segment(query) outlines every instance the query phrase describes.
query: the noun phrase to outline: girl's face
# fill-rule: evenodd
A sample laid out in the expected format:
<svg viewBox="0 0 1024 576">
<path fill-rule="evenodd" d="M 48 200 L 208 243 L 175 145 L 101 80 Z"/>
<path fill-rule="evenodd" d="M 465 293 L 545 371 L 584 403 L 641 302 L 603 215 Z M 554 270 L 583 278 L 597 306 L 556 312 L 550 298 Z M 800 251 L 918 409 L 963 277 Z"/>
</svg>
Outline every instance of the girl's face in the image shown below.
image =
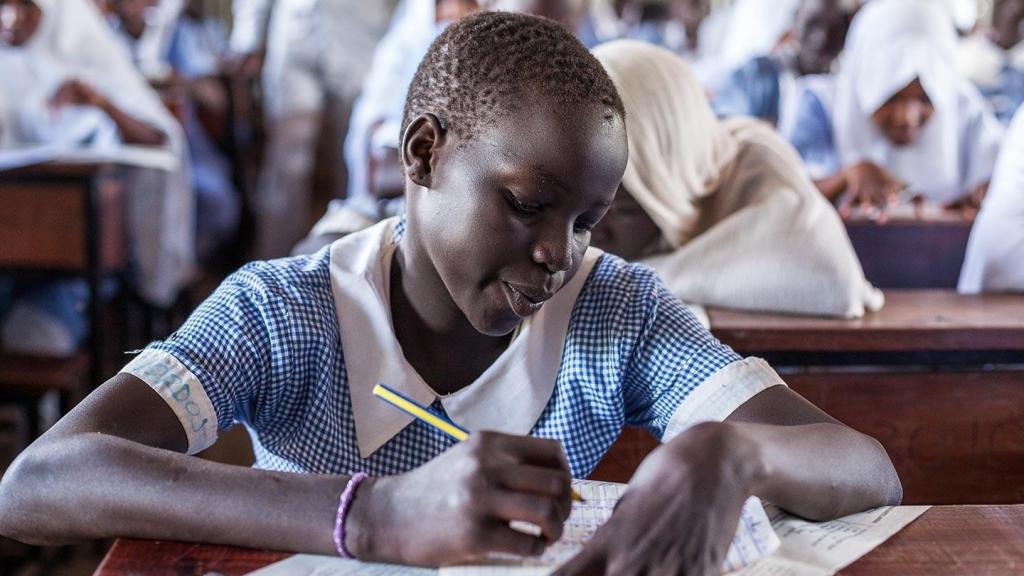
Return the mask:
<svg viewBox="0 0 1024 576">
<path fill-rule="evenodd" d="M 659 253 L 662 242 L 661 231 L 639 203 L 624 187 L 620 186 L 612 205 L 602 221 L 595 228 L 592 234 L 592 245 L 631 261 L 636 261 Z"/>
<path fill-rule="evenodd" d="M 17 47 L 25 44 L 35 34 L 43 14 L 37 5 L 29 0 L 0 0 L 0 44 Z"/>
<path fill-rule="evenodd" d="M 423 122 L 413 121 L 405 137 L 404 158 L 410 176 L 407 180 L 407 211 L 411 244 L 405 243 L 416 259 L 428 259 L 452 301 L 478 332 L 493 336 L 507 335 L 525 318 L 533 314 L 574 276 L 590 243 L 590 231 L 609 209 L 628 160 L 624 120 L 592 106 L 568 107 L 523 99 L 518 104 L 515 112 L 486 123 L 467 139 L 446 132 L 430 145 L 416 139 L 426 129 Z M 430 168 L 429 182 L 416 178 L 417 163 Z"/>
<path fill-rule="evenodd" d="M 923 129 L 934 113 L 934 107 L 932 103 L 919 80 L 914 80 L 912 83 L 893 96 L 872 115 L 872 119 L 876 125 L 895 146 L 907 146 L 912 145 L 918 141 Z"/>
</svg>

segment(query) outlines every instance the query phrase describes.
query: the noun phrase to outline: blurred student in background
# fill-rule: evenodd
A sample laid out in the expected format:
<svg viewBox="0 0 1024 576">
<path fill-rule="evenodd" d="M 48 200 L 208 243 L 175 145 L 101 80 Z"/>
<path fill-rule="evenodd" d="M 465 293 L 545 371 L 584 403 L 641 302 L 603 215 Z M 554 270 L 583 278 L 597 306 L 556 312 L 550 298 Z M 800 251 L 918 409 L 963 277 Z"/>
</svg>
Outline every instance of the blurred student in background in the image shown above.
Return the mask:
<svg viewBox="0 0 1024 576">
<path fill-rule="evenodd" d="M 772 52 L 756 56 L 732 72 L 724 83 L 714 91 L 714 108 L 720 116 L 750 116 L 759 118 L 779 127 L 785 134 L 794 121 L 797 101 L 801 92 L 800 80 L 809 75 L 821 76 L 832 72 L 834 62 L 842 49 L 848 27 L 857 6 L 854 0 L 802 0 L 798 5 L 792 27 L 785 32 Z M 738 15 L 746 19 L 747 25 L 756 22 L 757 14 L 751 13 Z"/>
<path fill-rule="evenodd" d="M 237 234 L 241 213 L 241 201 L 233 180 L 231 163 L 221 146 L 229 137 L 230 127 L 225 125 L 229 116 L 228 91 L 220 75 L 228 52 L 228 34 L 222 21 L 210 14 L 210 0 L 187 0 L 175 24 L 166 59 L 186 94 L 182 117 L 192 164 L 192 183 L 196 196 L 196 252 L 201 263 L 213 263 Z"/>
<path fill-rule="evenodd" d="M 626 171 L 612 207 L 592 232 L 592 244 L 626 259 L 650 264 L 674 294 L 687 302 L 742 309 L 846 317 L 857 317 L 883 306 L 883 296 L 867 282 L 840 219 L 807 178 L 794 151 L 765 123 L 747 117 L 720 121 L 714 116 L 702 89 L 681 59 L 664 49 L 629 40 L 605 44 L 593 51 L 612 77 L 626 108 L 629 155 Z"/>
<path fill-rule="evenodd" d="M 1024 0 L 995 0 L 992 11 L 991 27 L 966 37 L 960 44 L 958 67 L 970 80 L 976 84 L 993 108 L 998 118 L 1005 124 L 1010 122 L 1019 106 L 1024 102 Z"/>
<path fill-rule="evenodd" d="M 124 175 L 128 195 L 128 220 L 133 259 L 137 273 L 136 291 L 151 305 L 169 306 L 193 271 L 193 198 L 189 185 L 189 164 L 180 127 L 133 65 L 126 50 L 120 45 L 94 5 L 87 0 L 0 0 L 0 91 L 4 96 L 0 119 L 0 149 L 45 145 L 60 149 L 91 148 L 114 154 L 124 144 L 151 146 L 169 152 L 170 163 L 162 168 L 126 168 Z M 0 328 L 3 349 L 13 353 L 64 355 L 74 352 L 87 330 L 80 305 L 86 296 L 83 284 L 60 282 L 16 287 L 13 302 Z"/>
<path fill-rule="evenodd" d="M 963 268 L 958 287 L 960 292 L 968 293 L 991 292 L 1024 292 L 1024 107 L 1017 112 L 1010 128 L 1007 139 L 1000 154 L 989 192 L 973 225 Z"/>
<path fill-rule="evenodd" d="M 813 143 L 800 142 L 799 150 L 810 161 L 834 167 L 834 172 L 815 181 L 824 196 L 837 202 L 844 213 L 856 207 L 882 211 L 888 206 L 914 196 L 955 209 L 977 206 L 989 182 L 1004 131 L 977 90 L 955 71 L 956 31 L 949 13 L 942 4 L 923 0 L 872 0 L 859 11 L 850 30 L 837 80 L 831 134 Z"/>
<path fill-rule="evenodd" d="M 335 188 L 344 189 L 345 178 L 340 147 L 346 133 L 351 108 L 369 68 L 373 51 L 387 24 L 394 2 L 386 0 L 233 0 L 234 25 L 230 41 L 232 50 L 240 59 L 244 70 L 261 76 L 268 141 L 264 163 L 252 201 L 256 227 L 254 257 L 264 259 L 287 255 L 292 247 L 306 232 L 312 219 L 313 175 L 318 139 L 322 130 L 326 139 L 327 167 L 335 169 Z"/>
</svg>

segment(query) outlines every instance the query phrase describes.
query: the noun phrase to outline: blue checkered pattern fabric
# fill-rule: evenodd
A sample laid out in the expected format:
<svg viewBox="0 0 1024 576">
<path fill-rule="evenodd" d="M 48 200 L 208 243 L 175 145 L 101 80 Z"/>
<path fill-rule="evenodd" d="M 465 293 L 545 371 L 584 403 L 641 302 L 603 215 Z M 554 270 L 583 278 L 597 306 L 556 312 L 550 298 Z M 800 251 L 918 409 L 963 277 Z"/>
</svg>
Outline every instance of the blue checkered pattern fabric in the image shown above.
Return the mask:
<svg viewBox="0 0 1024 576">
<path fill-rule="evenodd" d="M 150 347 L 170 353 L 195 375 L 211 399 L 221 430 L 241 421 L 248 429 L 254 445 L 257 467 L 291 472 L 397 474 L 416 468 L 452 446 L 451 439 L 416 421 L 364 460 L 359 453 L 329 275 L 329 249 L 308 256 L 249 264 L 228 278 L 173 336 Z M 606 254 L 591 272 L 573 310 L 554 393 L 531 434 L 562 441 L 574 477 L 587 477 L 626 425 L 645 427 L 660 438 L 675 411 L 695 388 L 721 368 L 741 358 L 709 334 L 683 304 L 669 293 L 652 270 Z"/>
</svg>

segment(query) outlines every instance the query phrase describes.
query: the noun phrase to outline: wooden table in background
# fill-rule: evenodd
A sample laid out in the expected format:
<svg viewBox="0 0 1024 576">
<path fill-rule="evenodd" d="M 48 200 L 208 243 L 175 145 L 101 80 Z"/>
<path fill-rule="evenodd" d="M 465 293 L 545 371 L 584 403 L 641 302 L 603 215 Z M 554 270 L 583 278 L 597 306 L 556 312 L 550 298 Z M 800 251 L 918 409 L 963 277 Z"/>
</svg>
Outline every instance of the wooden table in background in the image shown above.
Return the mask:
<svg viewBox="0 0 1024 576">
<path fill-rule="evenodd" d="M 963 296 L 943 291 L 888 291 L 885 309 L 854 321 L 710 310 L 711 332 L 742 354 L 766 357 L 792 388 L 844 423 L 880 440 L 890 455 L 903 483 L 906 504 L 1024 504 L 1024 295 Z M 640 461 L 658 444 L 646 431 L 627 429 L 593 474 L 593 478 L 627 482 Z"/>
<path fill-rule="evenodd" d="M 849 576 L 875 576 L 1002 575 L 1024 573 L 1024 506 L 952 506 L 933 508 L 903 530 L 840 573 Z M 240 576 L 286 558 L 291 554 L 220 546 L 122 539 L 117 541 L 96 572 L 96 576 L 132 576 L 155 575 L 200 576 L 211 572 L 231 576 Z"/>
<path fill-rule="evenodd" d="M 964 259 L 972 221 L 954 213 L 931 213 L 920 218 L 898 216 L 883 224 L 867 218 L 848 218 L 844 220 L 848 234 L 869 281 L 881 288 L 918 289 L 926 288 L 955 289 Z"/>
</svg>

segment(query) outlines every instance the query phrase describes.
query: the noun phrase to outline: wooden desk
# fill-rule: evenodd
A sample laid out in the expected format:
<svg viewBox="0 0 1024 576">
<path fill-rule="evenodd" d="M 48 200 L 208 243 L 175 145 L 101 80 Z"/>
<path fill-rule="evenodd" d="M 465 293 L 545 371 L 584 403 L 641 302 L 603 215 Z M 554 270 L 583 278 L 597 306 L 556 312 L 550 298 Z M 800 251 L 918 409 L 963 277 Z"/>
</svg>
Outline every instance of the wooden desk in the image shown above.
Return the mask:
<svg viewBox="0 0 1024 576">
<path fill-rule="evenodd" d="M 972 222 L 958 215 L 938 214 L 922 219 L 898 217 L 882 225 L 872 220 L 861 218 L 845 219 L 846 229 L 868 279 L 880 288 L 936 288 L 955 289 L 964 259 Z"/>
<path fill-rule="evenodd" d="M 959 506 L 933 508 L 916 521 L 840 573 L 851 576 L 869 575 L 932 576 L 948 574 L 1019 574 L 1024 566 L 1024 506 Z M 154 574 L 200 575 L 213 571 L 227 576 L 242 575 L 288 557 L 291 554 L 218 546 L 121 539 L 117 541 L 96 572 L 96 576 L 138 576 Z"/>
<path fill-rule="evenodd" d="M 44 164 L 0 172 L 0 272 L 30 279 L 80 277 L 88 282 L 90 330 L 88 355 L 64 361 L 7 356 L 0 357 L 0 398 L 26 404 L 29 421 L 29 433 L 33 438 L 40 430 L 35 402 L 41 394 L 50 389 L 60 389 L 64 411 L 88 385 L 100 382 L 101 347 L 104 337 L 100 315 L 99 285 L 105 274 L 123 269 L 126 263 L 125 216 L 122 185 L 112 175 L 113 167 L 103 164 Z"/>
<path fill-rule="evenodd" d="M 962 295 L 943 290 L 886 290 L 886 306 L 881 311 L 853 320 L 846 320 L 753 313 L 714 309 L 708 311 L 713 334 L 736 349 L 751 354 L 789 354 L 806 363 L 818 354 L 839 353 L 898 353 L 905 358 L 907 352 L 939 353 L 948 358 L 950 352 L 970 352 L 985 355 L 985 361 L 1003 352 L 1016 353 L 1018 361 L 1024 363 L 1024 295 Z"/>
<path fill-rule="evenodd" d="M 713 334 L 743 354 L 766 357 L 782 374 L 790 386 L 829 413 L 853 427 L 881 440 L 903 479 L 906 503 L 950 504 L 1024 503 L 1024 295 L 965 296 L 945 291 L 888 291 L 885 309 L 856 320 L 840 320 L 709 310 Z"/>
</svg>

